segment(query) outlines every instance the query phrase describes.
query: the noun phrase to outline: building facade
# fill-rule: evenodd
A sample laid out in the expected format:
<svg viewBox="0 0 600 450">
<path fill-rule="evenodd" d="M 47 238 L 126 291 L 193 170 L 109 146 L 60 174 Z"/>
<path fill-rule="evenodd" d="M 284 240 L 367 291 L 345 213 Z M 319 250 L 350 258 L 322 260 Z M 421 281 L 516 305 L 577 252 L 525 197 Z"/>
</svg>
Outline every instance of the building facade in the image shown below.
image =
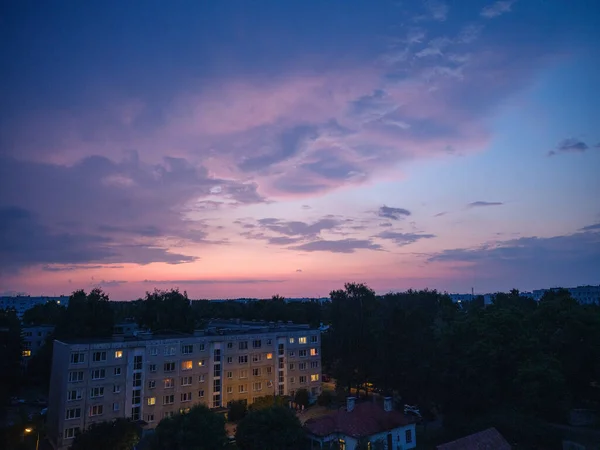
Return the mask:
<svg viewBox="0 0 600 450">
<path fill-rule="evenodd" d="M 69 298 L 68 296 L 52 297 L 48 297 L 42 296 L 36 297 L 21 295 L 17 296 L 0 296 L 0 309 L 14 309 L 19 319 L 22 319 L 23 315 L 27 310 L 32 308 L 37 305 L 42 305 L 50 301 L 55 301 L 59 304 L 66 307 L 68 306 Z"/>
<path fill-rule="evenodd" d="M 47 422 L 49 436 L 58 449 L 68 448 L 77 432 L 82 431 L 93 423 L 129 416 L 149 428 L 154 428 L 161 419 L 187 410 L 193 405 L 201 403 L 215 409 L 225 407 L 232 400 L 245 400 L 249 405 L 258 397 L 269 395 L 294 395 L 299 388 L 306 388 L 314 397 L 321 392 L 321 332 L 302 325 L 229 322 L 214 324 L 192 335 L 178 334 L 157 335 L 149 333 L 141 333 L 129 339 L 123 336 L 104 341 L 55 341 Z"/>
<path fill-rule="evenodd" d="M 34 326 L 26 326 L 22 328 L 23 342 L 23 360 L 26 365 L 30 357 L 34 355 L 41 348 L 48 337 L 54 330 L 54 326 L 50 325 L 36 325 Z"/>
</svg>

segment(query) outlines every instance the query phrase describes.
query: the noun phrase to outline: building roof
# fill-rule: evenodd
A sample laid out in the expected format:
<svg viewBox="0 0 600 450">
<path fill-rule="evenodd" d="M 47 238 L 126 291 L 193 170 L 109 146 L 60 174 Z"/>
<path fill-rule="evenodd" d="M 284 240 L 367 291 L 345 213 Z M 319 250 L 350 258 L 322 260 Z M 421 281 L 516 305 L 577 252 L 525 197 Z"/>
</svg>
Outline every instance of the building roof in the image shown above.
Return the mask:
<svg viewBox="0 0 600 450">
<path fill-rule="evenodd" d="M 482 431 L 459 439 L 448 443 L 437 446 L 437 450 L 510 450 L 511 446 L 497 430 L 493 427 Z"/>
<path fill-rule="evenodd" d="M 380 404 L 369 402 L 356 404 L 353 410 L 349 412 L 344 408 L 321 417 L 307 420 L 304 425 L 306 431 L 316 436 L 326 436 L 337 433 L 356 438 L 365 437 L 397 428 L 409 425 L 415 422 L 414 418 L 405 415 L 398 411 L 385 411 Z"/>
</svg>

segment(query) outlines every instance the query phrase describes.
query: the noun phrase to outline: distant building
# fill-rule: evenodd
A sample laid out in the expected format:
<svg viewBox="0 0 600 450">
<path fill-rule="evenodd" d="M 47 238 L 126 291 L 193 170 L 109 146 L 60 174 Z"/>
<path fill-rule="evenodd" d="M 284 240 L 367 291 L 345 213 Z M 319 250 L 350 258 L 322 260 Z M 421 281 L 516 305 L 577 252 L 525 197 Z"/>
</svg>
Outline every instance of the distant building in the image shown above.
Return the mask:
<svg viewBox="0 0 600 450">
<path fill-rule="evenodd" d="M 37 297 L 27 296 L 2 296 L 0 299 L 0 309 L 14 309 L 19 319 L 22 319 L 23 315 L 27 310 L 32 308 L 37 305 L 42 305 L 50 301 L 56 301 L 59 305 L 68 306 L 69 296 L 49 297 L 41 296 Z"/>
<path fill-rule="evenodd" d="M 386 397 L 382 405 L 372 402 L 356 403 L 355 397 L 349 397 L 345 408 L 340 409 L 324 416 L 307 420 L 303 426 L 308 438 L 311 442 L 311 449 L 328 449 L 331 445 L 336 444 L 340 450 L 354 450 L 360 442 L 369 442 L 373 448 L 376 442 L 381 442 L 386 450 L 404 450 L 416 448 L 416 434 L 414 418 L 393 409 L 391 397 Z"/>
<path fill-rule="evenodd" d="M 94 423 L 121 417 L 127 417 L 139 422 L 144 428 L 154 428 L 162 419 L 187 410 L 194 405 L 201 403 L 218 410 L 234 400 L 244 400 L 250 405 L 256 398 L 267 395 L 294 395 L 299 388 L 307 389 L 313 398 L 321 393 L 321 332 L 306 325 L 258 322 L 228 321 L 211 321 L 206 329 L 191 334 L 175 333 L 156 334 L 137 331 L 135 336 L 122 335 L 100 340 L 55 340 L 47 421 L 48 434 L 56 449 L 61 450 L 68 448 L 77 432 L 82 431 Z"/>
<path fill-rule="evenodd" d="M 581 304 L 600 304 L 600 285 L 594 286 L 581 286 L 569 288 L 565 288 L 576 301 Z M 522 297 L 532 299 L 536 301 L 540 301 L 544 294 L 549 291 L 555 291 L 563 288 L 549 288 L 547 289 L 540 289 L 529 292 L 521 292 L 518 294 Z M 454 303 L 460 303 L 469 301 L 479 296 L 476 294 L 448 294 Z M 495 294 L 482 294 L 486 306 L 492 304 Z"/>
<path fill-rule="evenodd" d="M 36 326 L 26 326 L 22 328 L 23 342 L 23 361 L 25 365 L 27 364 L 29 359 L 40 349 L 48 337 L 54 330 L 54 326 L 50 325 L 38 325 Z"/>
<path fill-rule="evenodd" d="M 510 450 L 511 446 L 499 432 L 494 428 L 490 428 L 485 430 L 462 438 L 436 447 L 437 450 L 481 450 L 485 449 L 496 450 Z"/>
</svg>

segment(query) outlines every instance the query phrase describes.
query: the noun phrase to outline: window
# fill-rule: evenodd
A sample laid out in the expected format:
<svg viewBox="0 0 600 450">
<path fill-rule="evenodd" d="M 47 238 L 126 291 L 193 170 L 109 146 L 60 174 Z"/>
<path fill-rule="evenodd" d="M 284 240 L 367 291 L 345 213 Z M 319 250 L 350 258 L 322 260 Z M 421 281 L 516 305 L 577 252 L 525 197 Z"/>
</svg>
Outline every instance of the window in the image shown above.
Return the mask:
<svg viewBox="0 0 600 450">
<path fill-rule="evenodd" d="M 204 390 L 199 390 L 199 398 L 204 398 Z"/>
<path fill-rule="evenodd" d="M 166 378 L 164 381 L 164 387 L 165 389 L 170 388 L 174 388 L 174 379 L 172 378 Z"/>
<path fill-rule="evenodd" d="M 248 342 L 246 341 L 241 341 L 238 346 L 239 350 L 244 350 L 248 349 Z"/>
<path fill-rule="evenodd" d="M 202 367 L 206 366 L 206 362 L 203 358 L 203 360 L 201 360 L 198 362 L 198 366 Z"/>
<path fill-rule="evenodd" d="M 90 398 L 104 397 L 104 387 L 92 387 L 90 393 Z"/>
<path fill-rule="evenodd" d="M 295 377 L 290 377 L 289 380 L 290 380 L 290 384 L 294 384 L 295 382 Z"/>
<path fill-rule="evenodd" d="M 64 439 L 73 439 L 78 433 L 79 435 L 79 427 L 75 427 L 73 428 L 69 428 L 65 429 L 64 434 Z"/>
<path fill-rule="evenodd" d="M 262 344 L 261 340 L 253 340 L 252 346 L 254 347 L 252 348 L 261 348 Z"/>
<path fill-rule="evenodd" d="M 295 369 L 295 365 L 294 363 L 290 363 L 289 365 L 289 369 L 290 371 Z"/>
<path fill-rule="evenodd" d="M 119 411 L 120 409 L 120 404 L 116 402 L 114 403 L 113 404 L 113 411 Z"/>
<path fill-rule="evenodd" d="M 192 409 L 188 407 L 189 408 L 180 408 L 179 410 L 179 414 L 185 414 L 187 413 Z"/>
<path fill-rule="evenodd" d="M 262 359 L 262 355 L 260 354 L 253 354 L 252 357 L 252 361 L 255 362 L 260 362 Z"/>
<path fill-rule="evenodd" d="M 163 368 L 164 372 L 171 372 L 175 371 L 175 363 L 173 362 L 167 362 L 166 364 L 165 362 Z"/>
<path fill-rule="evenodd" d="M 114 354 L 115 359 L 119 359 L 123 357 L 123 351 L 121 350 L 116 350 Z"/>
<path fill-rule="evenodd" d="M 181 377 L 181 385 L 184 386 L 188 386 L 192 384 L 192 376 Z"/>
<path fill-rule="evenodd" d="M 163 413 L 163 418 L 166 418 L 173 417 L 175 413 L 174 411 L 167 411 Z"/>
<path fill-rule="evenodd" d="M 66 410 L 66 414 L 65 419 L 67 420 L 76 419 L 81 417 L 81 408 L 72 408 Z"/>
<path fill-rule="evenodd" d="M 292 344 L 296 343 L 295 342 L 295 339 L 292 337 L 289 338 L 289 343 Z"/>
<path fill-rule="evenodd" d="M 94 352 L 93 355 L 93 362 L 107 361 L 106 360 L 106 351 L 100 351 L 98 352 Z"/>
<path fill-rule="evenodd" d="M 182 349 L 181 350 L 182 354 L 189 354 L 193 353 L 193 345 L 182 345 Z"/>
<path fill-rule="evenodd" d="M 213 380 L 213 392 L 220 392 L 221 390 L 221 384 L 220 379 L 215 379 L 217 380 Z"/>
<path fill-rule="evenodd" d="M 240 355 L 238 358 L 239 365 L 240 364 L 244 364 L 248 363 L 248 355 Z"/>
<path fill-rule="evenodd" d="M 148 397 L 147 400 L 147 404 L 148 406 L 152 406 L 156 404 L 156 397 Z"/>
<path fill-rule="evenodd" d="M 158 354 L 158 348 L 156 347 L 151 347 L 150 350 L 150 355 L 153 356 L 157 356 Z"/>
<path fill-rule="evenodd" d="M 90 417 L 101 415 L 103 414 L 103 405 L 94 405 L 90 407 L 90 414 L 89 412 Z"/>
<path fill-rule="evenodd" d="M 241 386 L 240 384 L 238 388 L 239 392 L 240 393 L 246 393 L 247 391 L 247 385 L 243 384 Z"/>
<path fill-rule="evenodd" d="M 273 358 L 273 354 L 271 353 L 267 353 L 266 355 L 266 359 L 269 360 L 271 360 Z"/>
<path fill-rule="evenodd" d="M 134 421 L 136 421 L 140 419 L 140 406 L 136 406 L 131 408 L 131 419 Z"/>
<path fill-rule="evenodd" d="M 67 400 L 68 401 L 73 401 L 80 400 L 82 397 L 82 390 L 80 389 L 76 389 L 78 390 L 72 390 L 68 391 Z"/>
<path fill-rule="evenodd" d="M 318 336 L 316 335 L 312 335 L 310 338 L 310 342 L 313 343 L 317 343 L 318 341 Z"/>
<path fill-rule="evenodd" d="M 261 369 L 259 368 L 254 368 L 253 370 L 252 368 L 253 376 L 257 377 L 255 376 L 261 376 Z"/>
<path fill-rule="evenodd" d="M 233 357 L 229 356 L 227 358 L 227 363 L 230 364 L 233 362 Z"/>
<path fill-rule="evenodd" d="M 200 351 L 204 351 L 205 349 L 205 345 L 204 343 L 200 343 L 199 345 L 199 349 Z"/>
<path fill-rule="evenodd" d="M 240 370 L 239 378 L 241 379 L 249 377 L 248 376 L 248 371 L 245 369 L 241 369 L 243 370 Z"/>
<path fill-rule="evenodd" d="M 267 375 L 271 375 L 272 373 L 272 367 L 268 366 L 267 368 L 266 366 L 266 373 Z"/>
<path fill-rule="evenodd" d="M 191 370 L 193 366 L 193 364 L 191 360 L 187 360 L 189 361 L 182 361 L 181 364 L 181 370 L 184 371 Z"/>
<path fill-rule="evenodd" d="M 307 338 L 305 337 L 299 337 L 298 340 L 299 344 L 306 344 L 307 342 Z"/>
<path fill-rule="evenodd" d="M 272 345 L 272 339 L 267 339 L 267 345 Z"/>
<path fill-rule="evenodd" d="M 220 377 L 221 373 L 221 369 L 220 371 L 221 366 L 219 364 L 215 364 L 213 368 L 213 376 L 216 377 Z"/>
<path fill-rule="evenodd" d="M 132 405 L 140 405 L 141 403 L 141 390 L 133 390 L 132 393 Z"/>
<path fill-rule="evenodd" d="M 22 351 L 22 355 L 23 357 L 27 357 L 31 356 L 31 350 L 24 350 Z"/>
<path fill-rule="evenodd" d="M 300 363 L 299 364 L 299 370 L 306 370 L 306 363 L 304 362 Z"/>
<path fill-rule="evenodd" d="M 82 371 L 71 371 L 73 372 L 69 372 L 69 376 L 68 381 L 71 382 L 78 382 L 83 381 L 84 377 L 84 372 Z"/>
<path fill-rule="evenodd" d="M 199 383 L 201 383 L 205 382 L 205 376 L 206 375 L 202 374 L 200 375 L 199 376 Z"/>
<path fill-rule="evenodd" d="M 319 353 L 317 348 L 311 348 L 310 351 L 310 355 L 313 356 L 318 356 Z"/>
<path fill-rule="evenodd" d="M 408 429 L 409 430 L 405 430 L 405 439 L 406 443 L 412 443 L 412 430 Z"/>
<path fill-rule="evenodd" d="M 227 388 L 227 393 L 229 394 L 233 393 L 233 387 L 229 386 Z"/>
<path fill-rule="evenodd" d="M 312 374 L 311 377 L 311 382 L 315 382 L 319 381 L 319 374 Z"/>
<path fill-rule="evenodd" d="M 119 393 L 121 392 L 121 388 L 120 385 L 113 385 L 113 393 Z"/>
<path fill-rule="evenodd" d="M 221 396 L 219 395 L 214 395 L 213 398 L 213 408 L 217 408 L 221 406 Z"/>
<path fill-rule="evenodd" d="M 113 374 L 114 376 L 118 376 L 121 375 L 121 368 L 119 367 L 117 367 L 113 369 Z"/>
<path fill-rule="evenodd" d="M 105 378 L 105 369 L 96 369 L 91 371 L 92 380 L 103 379 Z"/>
<path fill-rule="evenodd" d="M 228 379 L 232 379 L 233 377 L 233 373 L 232 371 L 228 371 L 226 374 L 226 375 Z"/>
<path fill-rule="evenodd" d="M 318 368 L 319 366 L 319 362 L 317 361 L 311 361 L 310 366 L 310 367 L 314 369 L 314 368 Z"/>
<path fill-rule="evenodd" d="M 186 392 L 188 393 L 181 393 L 181 402 L 188 402 L 192 400 L 192 393 L 190 392 Z"/>
<path fill-rule="evenodd" d="M 157 365 L 155 364 L 150 364 L 149 367 L 149 371 L 152 372 L 156 372 L 157 370 Z"/>
<path fill-rule="evenodd" d="M 299 378 L 299 382 L 302 384 L 306 383 L 306 376 L 300 376 Z"/>
<path fill-rule="evenodd" d="M 133 373 L 133 387 L 141 387 L 142 383 L 142 374 L 139 372 L 135 372 L 137 373 Z"/>
<path fill-rule="evenodd" d="M 85 362 L 85 353 L 81 352 L 74 352 L 76 353 L 71 353 L 71 358 L 70 360 L 71 364 L 81 364 Z"/>
<path fill-rule="evenodd" d="M 306 357 L 307 355 L 307 350 L 299 350 L 299 357 Z"/>
<path fill-rule="evenodd" d="M 153 422 L 154 422 L 155 418 L 154 419 L 154 414 L 148 414 L 146 417 L 146 421 L 150 423 Z"/>
<path fill-rule="evenodd" d="M 232 342 L 228 342 L 227 344 L 227 348 L 230 349 L 234 348 L 233 347 L 233 343 Z"/>
<path fill-rule="evenodd" d="M 163 397 L 163 405 L 172 404 L 174 403 L 174 394 L 170 394 L 172 395 L 167 395 Z"/>
<path fill-rule="evenodd" d="M 164 351 L 164 355 L 167 356 L 171 356 L 175 355 L 176 349 L 174 346 L 165 346 Z"/>
<path fill-rule="evenodd" d="M 295 355 L 295 351 L 289 351 L 289 357 L 294 357 Z"/>
</svg>

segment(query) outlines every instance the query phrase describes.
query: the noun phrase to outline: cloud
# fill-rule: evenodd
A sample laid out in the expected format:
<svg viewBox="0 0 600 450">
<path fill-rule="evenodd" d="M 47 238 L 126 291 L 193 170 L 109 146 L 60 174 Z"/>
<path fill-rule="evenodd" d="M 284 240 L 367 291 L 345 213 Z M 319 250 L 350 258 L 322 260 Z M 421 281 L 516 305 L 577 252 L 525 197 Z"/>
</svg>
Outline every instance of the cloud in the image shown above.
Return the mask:
<svg viewBox="0 0 600 450">
<path fill-rule="evenodd" d="M 384 205 L 379 208 L 377 215 L 380 217 L 389 219 L 394 220 L 400 220 L 406 217 L 411 215 L 411 212 L 403 208 L 399 208 L 389 207 Z"/>
<path fill-rule="evenodd" d="M 556 150 L 552 150 L 548 152 L 548 156 L 553 156 L 559 153 L 580 153 L 584 152 L 590 148 L 590 146 L 584 142 L 578 139 L 574 138 L 568 138 L 563 140 L 557 145 Z"/>
<path fill-rule="evenodd" d="M 388 230 L 386 230 L 374 236 L 373 237 L 392 241 L 399 246 L 403 246 L 411 244 L 416 242 L 422 239 L 430 239 L 436 237 L 435 235 L 431 234 L 407 233 L 396 232 Z"/>
<path fill-rule="evenodd" d="M 317 238 L 324 231 L 332 231 L 337 229 L 343 224 L 340 220 L 331 216 L 327 216 L 312 222 L 294 221 L 290 221 L 274 218 L 266 218 L 260 219 L 254 223 L 246 223 L 240 220 L 236 222 L 244 228 L 250 229 L 254 231 L 243 232 L 241 235 L 249 239 L 263 240 L 271 245 L 284 246 Z"/>
<path fill-rule="evenodd" d="M 124 280 L 103 280 L 96 284 L 102 287 L 116 287 L 128 283 L 128 281 Z"/>
<path fill-rule="evenodd" d="M 202 285 L 225 284 L 251 284 L 274 283 L 282 283 L 288 280 L 250 279 L 191 279 L 169 280 L 153 280 L 145 279 L 142 283 L 157 285 Z"/>
<path fill-rule="evenodd" d="M 551 237 L 524 237 L 468 248 L 448 249 L 430 256 L 428 262 L 451 264 L 458 271 L 463 271 L 472 279 L 474 275 L 484 277 L 490 274 L 509 280 L 512 285 L 533 286 L 547 285 L 550 279 L 553 285 L 574 285 L 586 283 L 598 277 L 597 269 L 600 265 L 600 234 L 595 227 L 593 231 L 579 232 L 571 234 Z"/>
<path fill-rule="evenodd" d="M 490 206 L 500 206 L 504 204 L 503 202 L 499 202 L 479 201 L 468 203 L 467 208 L 487 207 Z"/>
<path fill-rule="evenodd" d="M 353 239 L 346 239 L 342 240 L 319 240 L 310 242 L 292 247 L 288 247 L 293 250 L 298 250 L 308 252 L 320 252 L 343 253 L 353 253 L 357 250 L 363 249 L 376 250 L 382 250 L 381 246 L 369 240 Z"/>
<path fill-rule="evenodd" d="M 596 223 L 598 224 L 594 224 L 586 226 L 580 229 L 582 231 L 589 231 L 600 230 L 600 223 Z"/>
<path fill-rule="evenodd" d="M 441 217 L 448 214 L 448 212 L 444 211 L 445 212 L 441 212 L 434 215 L 434 217 Z"/>
<path fill-rule="evenodd" d="M 446 21 L 449 9 L 447 4 L 442 1 L 436 0 L 425 0 L 424 4 L 429 13 L 429 16 L 422 17 L 424 16 L 417 17 L 417 20 L 422 20 L 428 18 L 441 22 Z"/>
<path fill-rule="evenodd" d="M 296 269 L 296 272 L 299 273 L 303 272 L 302 269 Z"/>
<path fill-rule="evenodd" d="M 501 15 L 510 12 L 513 4 L 517 1 L 515 0 L 499 0 L 487 6 L 482 9 L 480 15 L 483 17 L 490 19 Z"/>
</svg>

